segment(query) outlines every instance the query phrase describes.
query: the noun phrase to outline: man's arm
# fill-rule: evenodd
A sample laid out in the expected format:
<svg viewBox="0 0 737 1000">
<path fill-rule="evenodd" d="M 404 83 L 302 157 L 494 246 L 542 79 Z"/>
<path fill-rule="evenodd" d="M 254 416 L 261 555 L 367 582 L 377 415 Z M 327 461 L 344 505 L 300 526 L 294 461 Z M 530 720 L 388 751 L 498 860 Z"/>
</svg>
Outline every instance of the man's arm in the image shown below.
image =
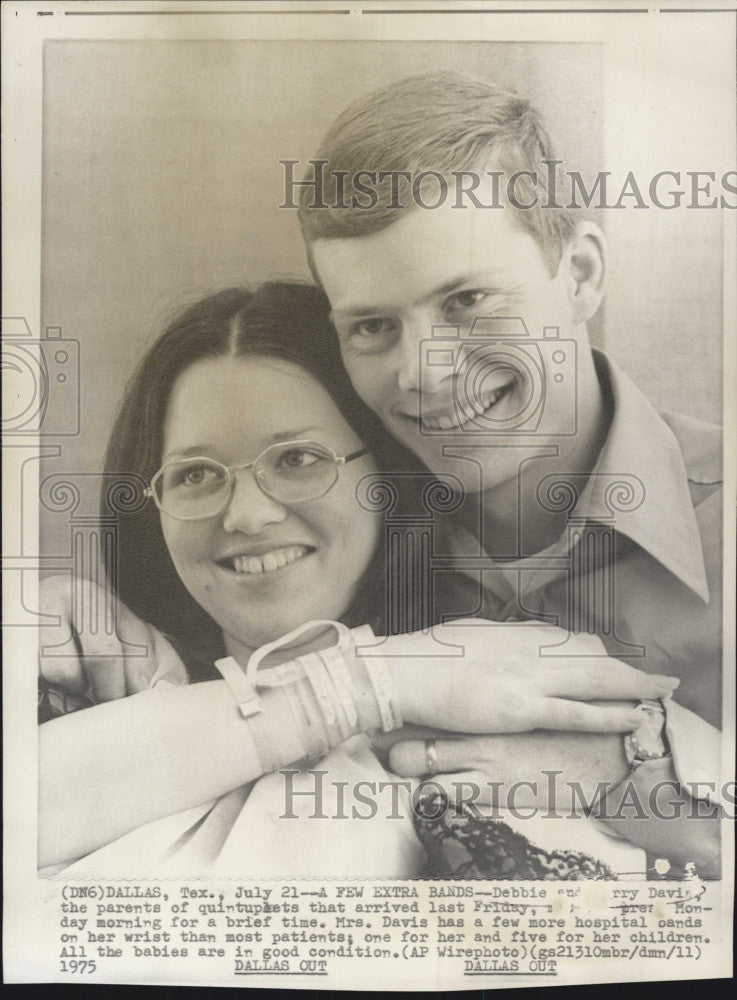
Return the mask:
<svg viewBox="0 0 737 1000">
<path fill-rule="evenodd" d="M 39 674 L 44 685 L 69 696 L 98 703 L 119 699 L 148 689 L 155 674 L 177 684 L 187 684 L 186 668 L 168 641 L 154 628 L 137 617 L 99 585 L 87 579 L 72 580 L 71 576 L 53 576 L 41 580 L 39 586 L 40 609 L 44 616 L 55 616 L 57 623 L 41 626 L 40 633 Z M 90 607 L 107 608 L 114 626 L 113 631 L 106 631 L 101 620 L 98 630 L 84 629 L 82 620 Z M 68 655 L 72 643 L 76 648 L 78 656 Z M 64 649 L 64 655 L 54 655 L 60 649 Z"/>
<path fill-rule="evenodd" d="M 630 773 L 621 734 L 543 731 L 457 738 L 426 729 L 395 743 L 388 755 L 390 769 L 405 777 L 428 775 L 425 740 L 434 737 L 437 773 L 432 780 L 447 789 L 452 802 L 459 782 L 468 782 L 481 790 L 476 804 L 519 808 L 536 807 L 543 814 L 553 812 L 559 817 L 589 809 L 614 834 L 643 849 L 683 865 L 693 862 L 704 877 L 718 877 L 721 811 L 707 800 L 707 786 L 678 773 L 672 757 L 649 763 Z M 712 773 L 711 784 L 718 784 L 718 770 Z"/>
<path fill-rule="evenodd" d="M 515 805 L 571 811 L 571 803 L 580 807 L 606 797 L 613 804 L 604 823 L 616 834 L 645 849 L 665 853 L 679 863 L 695 862 L 705 875 L 716 875 L 719 849 L 719 813 L 689 795 L 707 799 L 693 788 L 695 780 L 719 782 L 719 732 L 711 725 L 669 700 L 672 729 L 669 733 L 674 753 L 659 770 L 643 769 L 628 796 L 636 795 L 642 806 L 635 820 L 631 810 L 619 808 L 629 786 L 630 767 L 625 755 L 622 736 L 614 733 L 538 731 L 449 738 L 448 733 L 426 730 L 406 734 L 404 742 L 392 733 L 392 747 L 382 747 L 392 770 L 405 777 L 419 777 L 428 774 L 425 740 L 434 737 L 437 775 L 432 778 L 452 790 L 454 781 L 467 780 L 482 788 L 487 804 L 506 806 L 511 792 Z M 539 645 L 551 641 L 551 626 L 505 625 L 501 631 L 495 626 L 498 641 L 494 655 L 509 662 L 514 669 L 540 661 Z M 488 635 L 480 628 L 467 630 L 462 657 L 473 660 L 482 654 L 489 658 Z M 596 636 L 581 636 L 580 655 L 571 657 L 571 663 L 588 654 L 594 663 L 597 652 L 611 665 L 617 662 L 606 658 L 603 645 Z M 677 752 L 685 744 L 701 747 L 699 774 L 692 773 L 686 763 L 692 755 Z M 409 655 L 411 635 L 388 639 L 389 649 Z M 686 719 L 699 733 L 684 734 Z M 663 795 L 668 794 L 669 804 L 663 805 Z M 665 774 L 671 783 L 665 792 Z"/>
</svg>

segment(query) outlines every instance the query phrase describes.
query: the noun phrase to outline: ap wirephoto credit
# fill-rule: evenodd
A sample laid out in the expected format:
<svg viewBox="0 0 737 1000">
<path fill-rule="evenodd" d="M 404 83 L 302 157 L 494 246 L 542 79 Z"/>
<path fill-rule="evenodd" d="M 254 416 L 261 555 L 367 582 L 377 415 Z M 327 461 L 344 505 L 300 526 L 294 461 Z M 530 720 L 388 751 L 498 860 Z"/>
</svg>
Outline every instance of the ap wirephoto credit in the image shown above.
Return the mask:
<svg viewBox="0 0 737 1000">
<path fill-rule="evenodd" d="M 415 991 L 725 978 L 732 974 L 734 772 L 734 443 L 721 432 L 735 421 L 735 9 L 588 9 L 585 4 L 301 3 L 83 3 L 3 4 L 5 102 L 3 352 L 5 799 L 5 973 L 7 981 Z"/>
</svg>

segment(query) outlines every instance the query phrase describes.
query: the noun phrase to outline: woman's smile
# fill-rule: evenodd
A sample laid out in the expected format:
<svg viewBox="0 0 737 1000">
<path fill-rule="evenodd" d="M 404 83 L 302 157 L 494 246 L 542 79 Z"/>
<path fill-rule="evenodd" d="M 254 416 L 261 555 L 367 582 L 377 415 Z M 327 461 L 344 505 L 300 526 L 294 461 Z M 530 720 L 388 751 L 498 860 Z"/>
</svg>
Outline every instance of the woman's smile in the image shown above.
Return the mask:
<svg viewBox="0 0 737 1000">
<path fill-rule="evenodd" d="M 227 571 L 242 576 L 256 577 L 274 573 L 280 570 L 292 566 L 315 552 L 315 548 L 311 546 L 292 544 L 267 548 L 262 552 L 251 551 L 217 560 L 218 565 Z"/>
</svg>

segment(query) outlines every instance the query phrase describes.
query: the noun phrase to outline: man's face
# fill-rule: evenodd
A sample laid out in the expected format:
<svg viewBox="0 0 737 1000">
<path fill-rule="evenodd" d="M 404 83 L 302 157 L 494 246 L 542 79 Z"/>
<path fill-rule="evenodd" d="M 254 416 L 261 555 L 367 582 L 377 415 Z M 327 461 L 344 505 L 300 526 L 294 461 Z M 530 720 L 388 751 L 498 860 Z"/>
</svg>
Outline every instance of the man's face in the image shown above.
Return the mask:
<svg viewBox="0 0 737 1000">
<path fill-rule="evenodd" d="M 316 270 L 329 298 L 346 368 L 358 393 L 381 418 L 389 431 L 436 473 L 455 473 L 469 491 L 492 489 L 515 476 L 520 463 L 541 445 L 555 444 L 575 429 L 578 348 L 570 339 L 585 337 L 585 327 L 576 327 L 572 301 L 575 285 L 567 264 L 551 279 L 537 242 L 517 226 L 512 210 L 455 209 L 448 205 L 436 210 L 412 209 L 387 229 L 366 236 L 317 240 L 312 246 Z M 443 350 L 433 352 L 433 327 L 457 327 L 460 339 L 435 345 Z M 475 336 L 470 332 L 474 320 L 489 320 L 477 324 L 476 330 L 510 331 L 511 336 Z M 545 328 L 558 327 L 561 346 L 543 340 Z M 523 319 L 530 334 L 525 343 L 524 330 L 515 317 Z M 474 460 L 476 468 L 458 457 L 463 453 Z"/>
</svg>

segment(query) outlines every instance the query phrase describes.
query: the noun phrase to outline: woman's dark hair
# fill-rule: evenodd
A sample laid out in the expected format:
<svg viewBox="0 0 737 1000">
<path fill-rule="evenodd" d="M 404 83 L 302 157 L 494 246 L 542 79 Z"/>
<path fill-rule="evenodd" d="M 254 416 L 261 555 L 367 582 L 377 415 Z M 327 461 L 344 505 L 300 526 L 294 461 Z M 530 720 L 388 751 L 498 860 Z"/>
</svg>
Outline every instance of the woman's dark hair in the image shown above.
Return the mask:
<svg viewBox="0 0 737 1000">
<path fill-rule="evenodd" d="M 194 363 L 205 358 L 259 355 L 287 360 L 301 366 L 324 386 L 353 430 L 375 456 L 380 469 L 415 468 L 418 464 L 383 432 L 379 421 L 357 396 L 344 369 L 329 315 L 329 303 L 321 290 L 305 284 L 270 281 L 253 292 L 240 288 L 228 288 L 198 301 L 175 319 L 149 350 L 131 378 L 111 434 L 104 469 L 111 478 L 135 475 L 140 486 L 149 483 L 161 464 L 164 421 L 171 391 L 178 376 Z M 170 558 L 161 528 L 159 511 L 151 500 L 134 511 L 119 513 L 117 552 L 105 551 L 105 568 L 115 593 L 135 613 L 171 638 L 194 678 L 210 676 L 207 665 L 222 652 L 221 630 L 185 589 Z M 356 600 L 343 618 L 350 625 L 372 621 L 383 598 L 382 556 L 379 552 L 358 588 Z"/>
</svg>

